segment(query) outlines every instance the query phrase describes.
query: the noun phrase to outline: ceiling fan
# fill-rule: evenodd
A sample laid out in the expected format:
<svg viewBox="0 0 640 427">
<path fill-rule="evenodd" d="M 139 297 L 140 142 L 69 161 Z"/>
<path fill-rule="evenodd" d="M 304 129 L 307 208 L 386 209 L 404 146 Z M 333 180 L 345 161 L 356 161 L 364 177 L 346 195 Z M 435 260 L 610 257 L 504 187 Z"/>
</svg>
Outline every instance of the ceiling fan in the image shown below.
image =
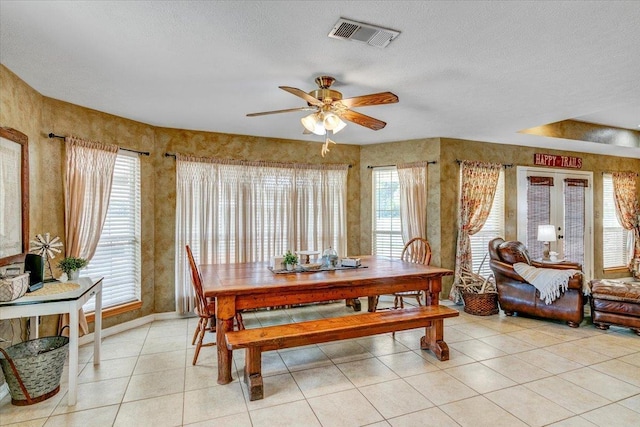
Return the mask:
<svg viewBox="0 0 640 427">
<path fill-rule="evenodd" d="M 322 157 L 329 151 L 328 145 L 335 142 L 329 139 L 329 132 L 335 134 L 346 126 L 345 120 L 375 130 L 380 130 L 386 126 L 385 122 L 352 110 L 350 108 L 397 103 L 399 98 L 391 92 L 384 92 L 343 99 L 342 94 L 335 90 L 331 89 L 331 85 L 335 82 L 335 78 L 328 76 L 321 76 L 314 79 L 319 88 L 307 93 L 300 89 L 286 86 L 278 86 L 282 89 L 307 101 L 307 107 L 294 108 L 246 114 L 251 117 L 273 114 L 301 111 L 314 111 L 311 114 L 301 119 L 304 129 L 304 134 L 325 135 L 325 143 L 322 149 Z"/>
</svg>

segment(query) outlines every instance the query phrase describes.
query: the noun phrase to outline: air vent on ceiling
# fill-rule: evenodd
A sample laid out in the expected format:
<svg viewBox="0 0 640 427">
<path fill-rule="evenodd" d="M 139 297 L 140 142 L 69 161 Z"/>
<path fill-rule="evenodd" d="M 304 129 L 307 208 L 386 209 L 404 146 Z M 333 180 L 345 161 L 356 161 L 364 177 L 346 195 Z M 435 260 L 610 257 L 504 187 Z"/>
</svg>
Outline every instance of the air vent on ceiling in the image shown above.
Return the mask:
<svg viewBox="0 0 640 427">
<path fill-rule="evenodd" d="M 368 44 L 375 47 L 384 48 L 401 33 L 400 32 L 355 21 L 340 18 L 334 26 L 328 36 L 332 38 L 347 40 L 351 40 Z"/>
</svg>

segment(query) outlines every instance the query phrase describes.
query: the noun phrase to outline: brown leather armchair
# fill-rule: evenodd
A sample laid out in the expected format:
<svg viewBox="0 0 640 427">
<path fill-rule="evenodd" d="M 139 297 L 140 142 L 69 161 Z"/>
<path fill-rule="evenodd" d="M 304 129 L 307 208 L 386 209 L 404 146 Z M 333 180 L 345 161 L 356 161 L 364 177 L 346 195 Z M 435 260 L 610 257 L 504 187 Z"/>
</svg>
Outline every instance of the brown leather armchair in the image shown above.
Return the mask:
<svg viewBox="0 0 640 427">
<path fill-rule="evenodd" d="M 521 242 L 515 241 L 506 242 L 501 238 L 497 238 L 489 242 L 490 267 L 494 274 L 498 292 L 498 298 L 500 306 L 507 316 L 512 316 L 515 312 L 538 317 L 565 321 L 571 327 L 578 327 L 584 318 L 584 305 L 586 301 L 582 290 L 583 278 L 582 274 L 576 274 L 570 278 L 567 290 L 551 304 L 546 304 L 540 298 L 536 288 L 514 271 L 513 264 L 521 262 L 540 268 L 571 269 L 582 270 L 581 265 L 573 263 L 549 264 L 531 261 L 525 246 Z"/>
</svg>

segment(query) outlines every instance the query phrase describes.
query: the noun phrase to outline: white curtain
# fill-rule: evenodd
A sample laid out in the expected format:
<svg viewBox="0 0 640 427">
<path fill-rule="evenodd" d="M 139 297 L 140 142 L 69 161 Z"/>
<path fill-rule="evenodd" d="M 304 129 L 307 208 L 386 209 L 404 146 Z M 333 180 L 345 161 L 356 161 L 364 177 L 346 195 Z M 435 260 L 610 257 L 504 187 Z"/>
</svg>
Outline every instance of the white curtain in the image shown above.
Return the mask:
<svg viewBox="0 0 640 427">
<path fill-rule="evenodd" d="M 116 145 L 83 140 L 72 136 L 65 139 L 66 157 L 64 182 L 65 204 L 65 255 L 84 258 L 89 261 L 93 256 L 98 243 L 107 212 L 114 168 L 118 150 Z"/>
<path fill-rule="evenodd" d="M 427 238 L 426 230 L 427 218 L 427 178 L 428 162 L 415 162 L 417 163 L 398 164 L 397 169 L 399 182 L 400 196 L 400 208 L 402 237 L 405 244 L 411 239 L 416 237 Z"/>
<path fill-rule="evenodd" d="M 176 240 L 176 310 L 182 314 L 193 310 L 193 294 L 184 245 L 190 244 L 196 263 L 227 263 L 268 261 L 271 257 L 283 255 L 286 251 L 335 249 L 340 256 L 346 256 L 346 201 L 347 165 L 313 165 L 235 161 L 177 155 Z"/>
<path fill-rule="evenodd" d="M 84 140 L 72 136 L 65 139 L 66 156 L 64 182 L 65 210 L 65 255 L 84 258 L 90 261 L 94 254 L 98 244 L 108 209 L 114 168 L 118 150 L 116 145 Z M 83 334 L 88 332 L 88 326 L 82 310 L 80 310 L 80 329 Z M 69 322 L 68 315 L 62 315 L 60 322 L 60 328 Z M 69 331 L 62 332 L 67 335 Z"/>
</svg>

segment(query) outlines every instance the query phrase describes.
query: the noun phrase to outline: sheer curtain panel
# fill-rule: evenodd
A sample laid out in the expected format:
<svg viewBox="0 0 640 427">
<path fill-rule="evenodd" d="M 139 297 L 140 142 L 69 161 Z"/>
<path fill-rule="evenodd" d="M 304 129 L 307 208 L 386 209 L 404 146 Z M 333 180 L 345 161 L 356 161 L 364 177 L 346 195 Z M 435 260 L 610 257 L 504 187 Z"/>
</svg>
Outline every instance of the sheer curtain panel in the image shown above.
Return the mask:
<svg viewBox="0 0 640 427">
<path fill-rule="evenodd" d="M 400 198 L 401 227 L 403 240 L 405 244 L 415 237 L 426 238 L 427 211 L 427 180 L 428 162 L 418 162 L 407 164 L 398 164 L 397 169 L 399 181 Z"/>
<path fill-rule="evenodd" d="M 98 243 L 107 212 L 111 190 L 113 173 L 118 150 L 116 145 L 84 140 L 72 136 L 65 139 L 65 146 L 66 156 L 64 182 L 65 208 L 65 255 L 70 256 L 84 258 L 90 261 L 94 254 Z M 81 333 L 88 333 L 88 326 L 81 311 Z M 61 325 L 68 324 L 68 317 L 61 319 Z"/>
<path fill-rule="evenodd" d="M 271 257 L 283 255 L 287 250 L 321 250 L 331 247 L 341 256 L 346 256 L 346 199 L 347 165 L 314 165 L 237 161 L 177 155 L 176 242 L 176 310 L 181 313 L 192 311 L 194 299 L 184 246 L 189 244 L 197 263 L 211 264 L 268 261 Z"/>
</svg>

